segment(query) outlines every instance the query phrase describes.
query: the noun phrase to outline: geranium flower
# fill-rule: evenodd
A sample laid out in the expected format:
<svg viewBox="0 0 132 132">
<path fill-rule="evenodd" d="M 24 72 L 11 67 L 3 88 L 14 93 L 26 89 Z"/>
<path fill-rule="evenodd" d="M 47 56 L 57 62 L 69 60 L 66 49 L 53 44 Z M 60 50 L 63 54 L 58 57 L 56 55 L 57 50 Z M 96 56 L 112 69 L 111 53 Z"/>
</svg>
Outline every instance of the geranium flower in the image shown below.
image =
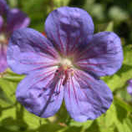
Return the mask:
<svg viewBox="0 0 132 132">
<path fill-rule="evenodd" d="M 18 101 L 25 106 L 26 109 L 32 113 L 36 114 L 38 116 L 46 118 L 54 115 L 59 109 L 61 105 L 64 97 L 65 104 L 68 111 L 71 117 L 76 121 L 82 122 L 88 120 L 92 120 L 97 118 L 109 108 L 113 99 L 111 90 L 108 87 L 99 77 L 113 74 L 121 67 L 123 58 L 122 48 L 121 43 L 119 37 L 115 33 L 111 32 L 101 32 L 94 35 L 94 25 L 92 19 L 89 14 L 85 11 L 78 8 L 62 7 L 57 9 L 50 13 L 45 23 L 45 31 L 47 38 L 41 33 L 29 28 L 21 29 L 14 32 L 11 38 L 9 43 L 8 54 L 8 63 L 11 69 L 15 72 L 19 74 L 25 74 L 27 75 L 25 79 L 21 81 L 17 88 L 16 95 Z"/>
<path fill-rule="evenodd" d="M 132 79 L 131 79 L 127 81 L 128 83 L 127 91 L 132 97 Z"/>
<path fill-rule="evenodd" d="M 23 12 L 18 9 L 9 9 L 9 8 L 5 0 L 0 0 L 0 73 L 5 71 L 5 70 L 7 67 L 7 61 L 6 56 L 8 40 L 10 36 L 13 31 L 20 28 L 27 27 L 29 24 L 30 20 L 27 16 L 27 15 L 23 13 Z M 4 18 L 6 18 L 5 22 L 4 19 Z"/>
</svg>

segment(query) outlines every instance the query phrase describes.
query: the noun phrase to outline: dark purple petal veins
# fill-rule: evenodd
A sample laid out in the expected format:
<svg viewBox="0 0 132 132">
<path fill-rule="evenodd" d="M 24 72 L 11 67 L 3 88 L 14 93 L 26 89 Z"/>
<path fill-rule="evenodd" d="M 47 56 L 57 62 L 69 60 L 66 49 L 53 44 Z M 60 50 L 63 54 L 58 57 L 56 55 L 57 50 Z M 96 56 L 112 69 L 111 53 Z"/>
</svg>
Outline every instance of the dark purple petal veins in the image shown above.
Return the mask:
<svg viewBox="0 0 132 132">
<path fill-rule="evenodd" d="M 51 67 L 55 65 L 58 62 L 57 57 L 58 59 L 58 54 L 55 50 L 50 42 L 40 33 L 32 29 L 26 28 L 24 29 L 20 29 L 14 32 L 10 40 L 9 45 L 7 57 L 9 66 L 11 67 L 13 71 L 19 74 L 27 74 L 34 71 L 43 69 L 47 67 Z"/>
<path fill-rule="evenodd" d="M 48 39 L 50 39 L 54 45 L 57 50 L 63 55 L 70 55 L 74 53 L 79 47 L 83 47 L 87 42 L 89 37 L 93 34 L 94 28 L 93 22 L 91 17 L 87 12 L 83 10 L 78 8 L 62 7 L 63 8 L 59 8 L 50 13 L 50 14 L 46 20 L 45 25 L 45 29 Z"/>
<path fill-rule="evenodd" d="M 88 44 L 86 49 L 76 56 L 76 57 L 75 61 L 77 62 L 76 64 L 82 69 L 93 73 L 99 76 L 103 76 L 115 74 L 114 73 L 121 67 L 123 59 L 123 53 L 120 39 L 115 33 L 109 32 L 101 32 L 94 35 L 93 38 L 89 44 Z"/>
<path fill-rule="evenodd" d="M 112 93 L 108 87 L 103 81 L 99 80 L 96 79 L 82 71 L 78 70 L 75 70 L 73 75 L 70 76 L 69 80 L 65 86 L 64 96 L 66 107 L 68 111 L 71 116 L 75 121 L 84 122 L 84 121 L 96 119 L 98 117 L 102 114 L 106 112 L 106 111 L 110 106 L 113 100 Z"/>
<path fill-rule="evenodd" d="M 18 86 L 16 93 L 17 100 L 22 104 L 24 105 L 27 110 L 41 117 L 47 118 L 48 117 L 52 116 L 57 112 L 61 105 L 63 98 L 63 87 L 64 86 L 60 85 L 61 81 L 61 79 L 55 76 L 56 68 L 45 68 L 45 70 L 39 71 L 38 71 L 33 74 L 28 75 L 24 80 L 22 80 Z"/>
</svg>

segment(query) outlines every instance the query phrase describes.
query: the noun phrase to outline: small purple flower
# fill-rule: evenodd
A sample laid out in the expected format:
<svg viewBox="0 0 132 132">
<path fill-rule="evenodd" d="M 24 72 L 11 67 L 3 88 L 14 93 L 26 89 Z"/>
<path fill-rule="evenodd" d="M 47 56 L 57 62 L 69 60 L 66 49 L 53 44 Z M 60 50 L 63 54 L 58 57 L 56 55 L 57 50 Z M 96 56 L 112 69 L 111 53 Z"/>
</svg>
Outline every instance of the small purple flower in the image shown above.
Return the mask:
<svg viewBox="0 0 132 132">
<path fill-rule="evenodd" d="M 0 73 L 6 71 L 4 70 L 8 67 L 7 65 L 7 61 L 6 56 L 8 40 L 10 36 L 13 31 L 20 28 L 27 27 L 29 25 L 30 21 L 30 20 L 27 16 L 27 15 L 23 13 L 23 12 L 18 9 L 9 9 L 9 8 L 5 0 L 0 0 Z M 6 21 L 4 21 L 4 17 L 6 17 Z"/>
<path fill-rule="evenodd" d="M 0 0 L 0 15 L 1 15 L 7 12 L 9 8 L 5 0 Z"/>
<path fill-rule="evenodd" d="M 132 79 L 128 80 L 128 84 L 127 91 L 132 97 Z"/>
<path fill-rule="evenodd" d="M 19 74 L 26 74 L 27 76 L 22 80 L 18 86 L 16 93 L 17 100 L 24 105 L 27 110 L 41 117 L 46 118 L 54 115 L 59 109 L 64 98 L 66 107 L 71 117 L 76 121 L 82 122 L 88 120 L 92 120 L 97 118 L 109 108 L 112 102 L 113 98 L 111 90 L 108 87 L 99 77 L 113 74 L 122 66 L 123 55 L 121 43 L 119 37 L 115 33 L 111 32 L 101 32 L 93 35 L 94 29 L 94 25 L 92 19 L 89 14 L 85 11 L 81 9 L 77 8 L 66 7 L 62 7 L 57 9 L 50 13 L 45 23 L 45 30 L 47 38 L 40 33 L 32 29 L 28 28 L 20 29 L 14 32 L 10 40 L 9 45 L 7 56 L 9 65 L 11 69 L 15 72 Z"/>
</svg>

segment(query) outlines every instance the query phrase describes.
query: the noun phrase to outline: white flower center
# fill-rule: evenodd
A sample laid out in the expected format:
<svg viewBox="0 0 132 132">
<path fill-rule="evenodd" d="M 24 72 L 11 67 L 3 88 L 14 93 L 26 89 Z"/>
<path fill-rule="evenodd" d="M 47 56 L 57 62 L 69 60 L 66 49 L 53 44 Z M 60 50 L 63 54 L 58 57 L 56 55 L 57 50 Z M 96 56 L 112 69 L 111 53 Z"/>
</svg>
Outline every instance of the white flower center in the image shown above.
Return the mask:
<svg viewBox="0 0 132 132">
<path fill-rule="evenodd" d="M 71 60 L 68 58 L 61 58 L 60 63 L 60 64 L 64 70 L 66 70 L 73 67 L 73 65 L 72 60 Z"/>
<path fill-rule="evenodd" d="M 63 65 L 72 66 L 72 63 L 70 59 L 64 58 L 63 58 L 60 63 Z"/>
<path fill-rule="evenodd" d="M 58 77 L 63 79 L 62 84 L 63 85 L 65 85 L 67 81 L 68 80 L 70 75 L 71 75 L 73 71 L 73 66 L 74 68 L 72 59 L 68 58 L 64 58 L 62 57 L 59 62 L 59 67 L 57 71 L 56 72 L 56 76 L 58 76 Z"/>
</svg>

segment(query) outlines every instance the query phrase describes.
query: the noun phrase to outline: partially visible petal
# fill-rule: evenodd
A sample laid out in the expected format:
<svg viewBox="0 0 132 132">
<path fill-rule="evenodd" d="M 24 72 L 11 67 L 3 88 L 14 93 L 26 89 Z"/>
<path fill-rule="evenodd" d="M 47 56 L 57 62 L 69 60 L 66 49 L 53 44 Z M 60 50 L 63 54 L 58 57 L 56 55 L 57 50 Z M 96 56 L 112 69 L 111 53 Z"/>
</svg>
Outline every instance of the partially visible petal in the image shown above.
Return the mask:
<svg viewBox="0 0 132 132">
<path fill-rule="evenodd" d="M 87 42 L 89 37 L 93 34 L 94 30 L 94 25 L 91 17 L 87 12 L 82 9 L 78 8 L 64 7 L 60 7 L 62 8 L 59 8 L 50 13 L 46 20 L 45 25 L 45 29 L 47 37 L 51 40 L 56 48 L 63 54 L 68 55 L 66 54 L 71 54 L 80 47 L 83 47 Z"/>
<path fill-rule="evenodd" d="M 12 9 L 8 12 L 7 17 L 7 30 L 8 32 L 12 32 L 17 29 L 27 27 L 28 26 L 30 22 L 30 18 L 24 13 L 18 9 Z"/>
<path fill-rule="evenodd" d="M 132 86 L 128 86 L 127 88 L 127 92 L 132 96 Z"/>
<path fill-rule="evenodd" d="M 9 8 L 6 2 L 6 0 L 0 0 L 0 15 L 1 15 L 5 13 L 7 13 L 7 12 Z"/>
<path fill-rule="evenodd" d="M 1 31 L 3 24 L 3 19 L 1 15 L 0 17 L 0 31 Z"/>
<path fill-rule="evenodd" d="M 128 84 L 127 91 L 132 97 L 132 79 L 128 80 Z"/>
<path fill-rule="evenodd" d="M 93 73 L 99 76 L 103 76 L 115 74 L 114 73 L 119 70 L 122 64 L 123 58 L 123 54 L 122 47 L 120 39 L 115 33 L 111 32 L 101 32 L 94 35 L 93 38 L 84 51 L 76 56 L 76 61 L 78 66 L 83 69 Z"/>
<path fill-rule="evenodd" d="M 54 66 L 56 64 L 57 60 L 57 55 L 58 55 L 51 43 L 47 40 L 47 38 L 40 33 L 32 29 L 28 28 L 24 28 L 18 30 L 13 33 L 11 39 L 10 39 L 7 53 L 7 57 L 8 63 L 11 69 L 15 72 L 19 74 L 27 74 L 36 70 L 40 70 L 50 66 Z"/>
<path fill-rule="evenodd" d="M 7 62 L 7 57 L 6 59 L 7 51 L 7 46 L 2 44 L 0 44 L 0 73 L 4 72 L 7 67 L 8 67 Z"/>
<path fill-rule="evenodd" d="M 18 86 L 16 93 L 17 100 L 29 111 L 32 113 L 33 113 L 38 116 L 46 118 L 54 115 L 59 109 L 62 103 L 63 97 L 63 88 L 61 84 L 60 86 L 60 78 L 55 77 L 56 68 L 48 68 L 47 69 L 39 71 L 38 73 L 38 71 L 33 74 L 28 75 L 24 80 L 22 80 Z"/>
<path fill-rule="evenodd" d="M 110 106 L 113 99 L 111 90 L 108 87 L 102 80 L 98 80 L 94 78 L 86 73 L 78 70 L 79 71 L 74 71 L 74 75 L 70 77 L 70 78 L 66 86 L 65 85 L 64 97 L 65 103 L 68 111 L 71 116 L 75 121 L 82 122 L 89 120 L 93 120 L 97 118 L 102 114 L 106 112 L 106 111 Z"/>
</svg>

